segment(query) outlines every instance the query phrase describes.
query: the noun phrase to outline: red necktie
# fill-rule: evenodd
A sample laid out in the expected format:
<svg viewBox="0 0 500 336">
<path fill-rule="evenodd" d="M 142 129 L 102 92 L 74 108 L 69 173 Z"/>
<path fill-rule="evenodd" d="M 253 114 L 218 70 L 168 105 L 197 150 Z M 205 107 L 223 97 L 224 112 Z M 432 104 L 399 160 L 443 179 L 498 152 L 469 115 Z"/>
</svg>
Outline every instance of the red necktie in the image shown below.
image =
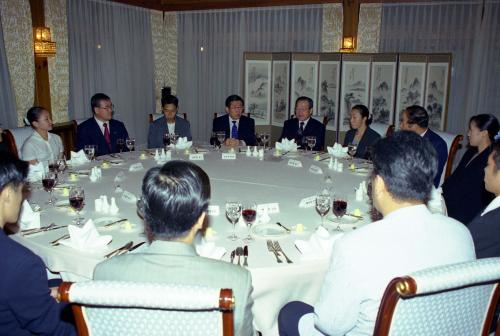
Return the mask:
<svg viewBox="0 0 500 336">
<path fill-rule="evenodd" d="M 109 149 L 111 150 L 111 145 L 110 134 L 107 123 L 105 123 L 103 124 L 104 128 L 104 137 Z"/>
</svg>

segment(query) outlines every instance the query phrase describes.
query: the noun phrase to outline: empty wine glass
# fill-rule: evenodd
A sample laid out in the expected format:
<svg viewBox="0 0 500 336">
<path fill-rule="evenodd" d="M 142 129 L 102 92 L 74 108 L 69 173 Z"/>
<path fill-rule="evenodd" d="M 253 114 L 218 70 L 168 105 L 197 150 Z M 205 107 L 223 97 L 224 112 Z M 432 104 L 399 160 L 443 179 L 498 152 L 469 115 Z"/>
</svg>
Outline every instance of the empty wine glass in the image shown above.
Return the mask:
<svg viewBox="0 0 500 336">
<path fill-rule="evenodd" d="M 45 203 L 52 205 L 56 199 L 53 195 L 52 193 L 55 186 L 57 182 L 57 169 L 56 171 L 52 170 L 49 169 L 48 171 L 44 172 L 42 179 L 42 184 L 45 191 L 49 192 L 49 200 Z"/>
<path fill-rule="evenodd" d="M 242 210 L 242 206 L 241 203 L 237 202 L 227 202 L 226 205 L 226 215 L 227 219 L 231 222 L 233 226 L 233 230 L 231 235 L 227 237 L 229 239 L 233 241 L 237 240 L 239 238 L 238 237 L 235 232 L 235 227 L 241 215 Z"/>
<path fill-rule="evenodd" d="M 85 145 L 84 147 L 84 151 L 87 157 L 90 161 L 93 161 L 95 156 L 96 150 L 96 146 L 94 145 Z"/>
<path fill-rule="evenodd" d="M 126 147 L 127 147 L 129 151 L 133 151 L 135 148 L 135 140 L 134 138 L 130 138 L 125 141 Z"/>
<path fill-rule="evenodd" d="M 310 150 L 312 151 L 312 150 L 316 144 L 316 137 L 314 136 L 306 136 L 306 143 Z"/>
<path fill-rule="evenodd" d="M 328 213 L 330 209 L 331 199 L 330 195 L 327 193 L 322 193 L 318 195 L 317 195 L 315 204 L 316 210 L 321 217 L 321 224 L 324 228 L 324 218 Z"/>
<path fill-rule="evenodd" d="M 262 142 L 264 147 L 264 152 L 266 149 L 266 145 L 268 142 L 270 137 L 269 133 L 261 133 L 260 136 Z"/>
<path fill-rule="evenodd" d="M 340 227 L 340 222 L 341 218 L 345 215 L 347 208 L 347 201 L 342 198 L 334 196 L 334 199 L 332 209 L 334 215 L 336 216 L 337 220 L 337 227 L 334 229 L 337 231 L 342 231 Z"/>
<path fill-rule="evenodd" d="M 348 154 L 351 158 L 352 160 L 355 155 L 357 151 L 357 144 L 351 143 L 349 144 L 348 145 Z"/>
<path fill-rule="evenodd" d="M 255 203 L 251 203 L 246 205 L 242 211 L 242 216 L 247 226 L 248 230 L 248 234 L 246 238 L 245 239 L 246 242 L 251 242 L 255 239 L 251 236 L 251 228 L 256 219 L 257 211 L 257 206 Z"/>
<path fill-rule="evenodd" d="M 67 166 L 66 159 L 66 157 L 64 153 L 63 154 L 62 153 L 57 161 L 57 169 L 60 173 L 64 172 Z"/>
<path fill-rule="evenodd" d="M 84 208 L 85 202 L 85 194 L 83 188 L 79 186 L 72 186 L 69 192 L 69 203 L 72 209 L 73 208 L 77 213 L 77 217 L 75 220 L 75 224 L 79 226 L 83 223 L 84 218 L 80 217 L 80 211 Z"/>
<path fill-rule="evenodd" d="M 118 138 L 116 142 L 118 151 L 120 152 L 118 153 L 122 153 L 125 147 L 125 140 L 122 138 Z"/>
<path fill-rule="evenodd" d="M 219 148 L 221 148 L 226 138 L 226 136 L 225 132 L 217 132 L 216 134 L 217 140 L 219 143 Z"/>
<path fill-rule="evenodd" d="M 170 144 L 173 145 L 174 149 L 174 151 L 177 155 L 177 143 L 179 136 L 178 134 L 174 133 L 170 133 L 169 137 L 170 141 Z"/>
</svg>

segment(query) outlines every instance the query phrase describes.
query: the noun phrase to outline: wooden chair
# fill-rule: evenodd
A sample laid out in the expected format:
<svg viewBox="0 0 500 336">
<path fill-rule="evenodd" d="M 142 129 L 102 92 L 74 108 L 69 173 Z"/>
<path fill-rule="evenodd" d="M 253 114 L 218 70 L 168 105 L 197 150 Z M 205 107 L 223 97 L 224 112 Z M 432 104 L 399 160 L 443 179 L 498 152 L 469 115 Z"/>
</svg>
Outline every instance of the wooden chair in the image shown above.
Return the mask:
<svg viewBox="0 0 500 336">
<path fill-rule="evenodd" d="M 24 143 L 33 133 L 33 129 L 28 126 L 24 126 L 26 127 L 21 127 L 4 130 L 3 137 L 3 141 L 5 141 L 9 150 L 12 154 L 18 158 L 22 158 L 22 147 Z"/>
<path fill-rule="evenodd" d="M 431 268 L 416 272 L 407 276 L 393 279 L 386 288 L 378 313 L 374 332 L 375 336 L 394 336 L 469 335 L 488 335 L 489 330 L 500 293 L 500 258 L 489 258 Z"/>
<path fill-rule="evenodd" d="M 83 336 L 91 335 L 95 336 L 158 335 L 213 335 L 234 336 L 234 322 L 233 318 L 234 298 L 231 289 L 223 289 L 200 286 L 181 285 L 158 283 L 114 281 L 87 281 L 77 283 L 63 282 L 59 288 L 60 301 L 73 303 L 72 308 L 75 317 L 78 335 Z"/>
<path fill-rule="evenodd" d="M 51 132 L 60 136 L 64 147 L 64 151 L 66 158 L 70 159 L 70 151 L 75 150 L 76 146 L 76 134 L 77 124 L 74 120 L 72 121 L 55 124 Z"/>
<path fill-rule="evenodd" d="M 149 114 L 148 117 L 149 123 L 152 123 L 159 118 L 163 116 L 163 114 Z M 181 117 L 186 120 L 187 120 L 187 113 L 182 113 Z"/>
<path fill-rule="evenodd" d="M 464 136 L 460 134 L 454 134 L 438 131 L 433 131 L 437 134 L 446 142 L 448 151 L 448 157 L 441 179 L 440 184 L 451 175 L 453 169 L 453 165 L 456 154 L 460 146 L 461 141 L 463 140 Z"/>
</svg>

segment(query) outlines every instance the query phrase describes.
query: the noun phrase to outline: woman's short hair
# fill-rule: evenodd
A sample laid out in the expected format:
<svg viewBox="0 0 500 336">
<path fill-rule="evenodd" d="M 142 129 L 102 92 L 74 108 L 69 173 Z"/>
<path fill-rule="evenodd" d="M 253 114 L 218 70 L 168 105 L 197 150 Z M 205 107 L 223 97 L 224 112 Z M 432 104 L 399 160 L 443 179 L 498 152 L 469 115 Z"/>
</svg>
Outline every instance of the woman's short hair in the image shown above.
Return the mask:
<svg viewBox="0 0 500 336">
<path fill-rule="evenodd" d="M 437 172 L 438 161 L 436 152 L 431 143 L 414 132 L 410 131 L 397 131 L 393 136 L 382 138 L 375 143 L 373 151 L 373 170 L 372 177 L 379 176 L 383 179 L 388 190 L 393 197 L 399 200 L 412 201 L 421 201 L 425 202 L 429 198 L 433 185 L 433 181 Z"/>
<path fill-rule="evenodd" d="M 360 114 L 362 118 L 366 118 L 366 126 L 370 125 L 372 122 L 372 118 L 370 117 L 370 113 L 368 107 L 364 106 L 366 105 L 359 104 L 352 107 L 351 110 L 357 110 Z"/>
<path fill-rule="evenodd" d="M 142 190 L 143 215 L 148 231 L 154 239 L 169 240 L 186 236 L 203 212 L 207 211 L 210 195 L 210 183 L 208 175 L 198 166 L 190 162 L 182 161 L 171 161 L 160 167 L 156 167 L 149 170 L 143 179 Z"/>
<path fill-rule="evenodd" d="M 38 121 L 42 113 L 42 112 L 46 110 L 44 107 L 38 106 L 32 106 L 27 112 L 27 117 L 26 117 L 29 124 L 33 127 L 33 122 Z"/>
<path fill-rule="evenodd" d="M 498 133 L 500 128 L 499 122 L 497 118 L 491 114 L 481 114 L 473 116 L 470 120 L 469 124 L 473 122 L 480 131 L 487 131 L 490 139 L 493 143 L 495 137 Z"/>
</svg>

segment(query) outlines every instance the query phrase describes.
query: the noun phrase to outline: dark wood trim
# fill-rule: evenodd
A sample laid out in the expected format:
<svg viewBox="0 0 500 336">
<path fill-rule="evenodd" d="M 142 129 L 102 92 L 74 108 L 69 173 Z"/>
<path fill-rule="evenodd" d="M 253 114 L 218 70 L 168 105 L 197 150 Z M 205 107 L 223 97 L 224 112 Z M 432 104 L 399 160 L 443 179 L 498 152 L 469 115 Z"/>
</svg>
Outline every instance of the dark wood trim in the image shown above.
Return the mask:
<svg viewBox="0 0 500 336">
<path fill-rule="evenodd" d="M 451 175 L 453 167 L 453 163 L 457 152 L 459 148 L 460 144 L 463 139 L 463 135 L 457 135 L 450 146 L 450 149 L 448 155 L 445 173 L 444 180 L 445 180 Z"/>
<path fill-rule="evenodd" d="M 76 122 L 72 121 L 67 121 L 69 122 L 59 123 L 54 125 L 51 132 L 60 136 L 64 147 L 64 152 L 67 159 L 70 159 L 70 151 L 75 150 L 76 146 L 76 131 L 77 127 Z"/>
<path fill-rule="evenodd" d="M 225 288 L 220 290 L 219 301 L 219 308 L 222 312 L 223 331 L 223 335 L 228 336 L 234 336 L 234 320 L 233 313 L 235 304 L 235 300 L 233 294 L 232 289 Z"/>
<path fill-rule="evenodd" d="M 83 315 L 82 307 L 77 304 L 72 304 L 71 306 L 77 328 L 77 332 L 78 336 L 89 336 L 89 332 Z M 59 301 L 71 303 L 70 296 L 70 290 L 73 283 L 71 282 L 62 282 L 59 287 L 58 292 L 58 297 Z"/>
</svg>

